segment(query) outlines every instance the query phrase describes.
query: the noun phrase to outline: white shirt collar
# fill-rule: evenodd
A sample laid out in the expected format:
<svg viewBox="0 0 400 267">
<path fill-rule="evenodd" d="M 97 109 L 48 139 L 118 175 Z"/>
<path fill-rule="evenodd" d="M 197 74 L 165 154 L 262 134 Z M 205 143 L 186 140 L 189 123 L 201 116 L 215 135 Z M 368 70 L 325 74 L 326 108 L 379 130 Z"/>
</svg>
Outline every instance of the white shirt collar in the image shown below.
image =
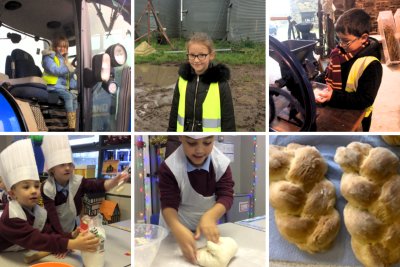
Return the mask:
<svg viewBox="0 0 400 267">
<path fill-rule="evenodd" d="M 68 191 L 69 193 L 69 189 L 68 182 L 66 186 L 63 186 L 57 183 L 57 181 L 55 181 L 56 189 L 57 192 L 60 192 L 61 191 L 66 197 L 67 193 Z"/>
<path fill-rule="evenodd" d="M 193 163 L 192 165 L 188 159 L 187 162 L 187 172 L 191 172 L 195 170 L 200 170 L 202 169 L 208 172 L 209 172 L 210 161 L 211 159 L 210 154 L 206 159 L 202 165 L 203 166 L 198 167 L 193 165 Z"/>
</svg>

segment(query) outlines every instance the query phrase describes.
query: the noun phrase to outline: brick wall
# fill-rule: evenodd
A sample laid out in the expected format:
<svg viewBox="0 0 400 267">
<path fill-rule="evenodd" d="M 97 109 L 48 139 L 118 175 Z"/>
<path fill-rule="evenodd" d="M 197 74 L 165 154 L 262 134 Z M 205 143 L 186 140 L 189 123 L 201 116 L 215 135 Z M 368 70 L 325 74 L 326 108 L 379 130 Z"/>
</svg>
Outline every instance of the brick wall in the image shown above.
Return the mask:
<svg viewBox="0 0 400 267">
<path fill-rule="evenodd" d="M 355 7 L 364 9 L 371 17 L 372 29 L 372 33 L 376 33 L 377 31 L 377 18 L 379 14 L 380 11 L 391 10 L 392 10 L 393 14 L 395 13 L 398 8 L 400 8 L 400 0 L 356 0 Z"/>
<path fill-rule="evenodd" d="M 352 7 L 361 8 L 365 10 L 371 17 L 371 22 L 372 26 L 371 33 L 374 34 L 377 32 L 377 18 L 380 11 L 388 10 L 392 10 L 393 14 L 395 13 L 398 8 L 400 8 L 400 0 L 333 0 L 334 4 L 337 9 L 335 13 L 335 17 L 338 17 L 343 11 L 343 9 L 348 9 Z M 313 10 L 317 11 L 317 0 L 291 0 L 291 14 L 292 18 L 298 22 L 301 22 L 300 11 L 305 10 Z"/>
</svg>

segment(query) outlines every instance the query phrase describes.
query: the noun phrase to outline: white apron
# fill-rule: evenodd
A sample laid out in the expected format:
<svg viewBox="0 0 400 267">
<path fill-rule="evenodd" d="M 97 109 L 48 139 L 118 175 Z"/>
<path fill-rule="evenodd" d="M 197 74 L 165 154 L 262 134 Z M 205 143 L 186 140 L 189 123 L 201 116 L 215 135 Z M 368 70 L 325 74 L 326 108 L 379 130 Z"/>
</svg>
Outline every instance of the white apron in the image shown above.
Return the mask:
<svg viewBox="0 0 400 267">
<path fill-rule="evenodd" d="M 196 192 L 192 187 L 190 183 L 187 171 L 187 160 L 181 144 L 178 149 L 165 160 L 167 165 L 175 177 L 181 192 L 181 202 L 178 209 L 178 214 L 180 222 L 192 231 L 196 230 L 198 224 L 202 215 L 208 210 L 214 206 L 216 202 L 215 195 L 206 197 Z M 230 161 L 227 157 L 214 146 L 211 154 L 211 161 L 214 168 L 216 183 L 226 171 L 226 170 L 229 165 Z M 161 211 L 159 225 L 169 229 L 163 217 Z"/>
<path fill-rule="evenodd" d="M 80 186 L 83 177 L 79 175 L 74 175 L 72 179 L 69 182 L 68 186 L 69 190 L 68 197 L 67 201 L 63 204 L 56 206 L 57 214 L 64 233 L 69 233 L 73 231 L 75 227 L 76 223 L 76 219 L 77 215 L 74 200 L 74 198 Z M 45 183 L 43 190 L 45 195 L 51 199 L 54 200 L 57 192 L 54 177 L 50 176 Z"/>
<path fill-rule="evenodd" d="M 35 205 L 33 212 L 33 213 L 35 217 L 34 222 L 32 227 L 39 230 L 40 231 L 42 231 L 47 219 L 47 211 L 43 208 L 38 205 Z M 9 217 L 10 219 L 15 218 L 19 218 L 27 222 L 27 218 L 26 214 L 21 206 L 16 200 L 13 200 L 9 202 Z M 14 245 L 10 247 L 3 251 L 15 251 L 24 250 L 24 248 L 18 245 L 14 244 Z"/>
</svg>

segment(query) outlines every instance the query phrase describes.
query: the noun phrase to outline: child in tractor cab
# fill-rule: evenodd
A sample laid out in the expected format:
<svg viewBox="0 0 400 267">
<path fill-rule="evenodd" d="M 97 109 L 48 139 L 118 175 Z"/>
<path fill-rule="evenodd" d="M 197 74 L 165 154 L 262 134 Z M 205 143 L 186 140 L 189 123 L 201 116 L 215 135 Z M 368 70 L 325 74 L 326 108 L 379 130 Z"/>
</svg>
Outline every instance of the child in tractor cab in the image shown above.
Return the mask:
<svg viewBox="0 0 400 267">
<path fill-rule="evenodd" d="M 68 127 L 70 130 L 74 130 L 76 126 L 76 120 L 77 98 L 76 94 L 72 93 L 71 89 L 77 89 L 77 81 L 74 67 L 68 62 L 68 51 L 69 43 L 67 37 L 59 36 L 52 41 L 52 49 L 43 51 L 42 65 L 44 69 L 43 78 L 46 82 L 48 91 L 56 92 L 64 101 L 68 120 Z"/>
</svg>

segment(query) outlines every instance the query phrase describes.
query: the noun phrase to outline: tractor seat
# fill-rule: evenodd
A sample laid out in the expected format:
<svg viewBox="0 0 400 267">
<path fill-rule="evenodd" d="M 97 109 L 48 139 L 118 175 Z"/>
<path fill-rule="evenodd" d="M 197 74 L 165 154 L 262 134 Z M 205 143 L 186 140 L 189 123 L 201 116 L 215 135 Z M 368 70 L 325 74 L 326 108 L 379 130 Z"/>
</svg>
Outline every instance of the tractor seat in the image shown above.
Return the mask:
<svg viewBox="0 0 400 267">
<path fill-rule="evenodd" d="M 59 105 L 63 104 L 63 100 L 57 96 L 53 98 L 52 94 L 47 91 L 47 86 L 45 82 L 42 78 L 42 73 L 39 67 L 35 65 L 33 58 L 30 54 L 20 49 L 14 49 L 9 57 L 7 55 L 6 62 L 5 71 L 9 78 L 1 82 L 6 84 L 9 91 L 14 97 L 33 101 L 46 104 L 55 104 Z"/>
</svg>

